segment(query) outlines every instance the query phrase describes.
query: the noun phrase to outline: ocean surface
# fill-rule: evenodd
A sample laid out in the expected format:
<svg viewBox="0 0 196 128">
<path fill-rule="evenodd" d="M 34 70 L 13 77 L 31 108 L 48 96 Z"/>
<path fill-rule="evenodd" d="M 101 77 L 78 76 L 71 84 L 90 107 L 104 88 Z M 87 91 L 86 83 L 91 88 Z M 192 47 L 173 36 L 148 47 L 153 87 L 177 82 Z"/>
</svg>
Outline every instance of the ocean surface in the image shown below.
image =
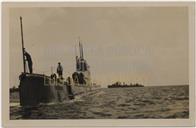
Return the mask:
<svg viewBox="0 0 196 128">
<path fill-rule="evenodd" d="M 150 87 L 116 88 L 104 88 L 94 91 L 88 93 L 88 94 L 77 96 L 75 100 L 66 101 L 62 103 L 57 103 L 43 104 L 36 108 L 32 108 L 24 111 L 19 105 L 18 103 L 11 103 L 10 108 L 10 119 L 143 119 L 147 118 L 151 119 L 156 118 L 156 119 L 175 118 L 189 118 L 189 86 L 157 86 L 155 87 Z"/>
</svg>

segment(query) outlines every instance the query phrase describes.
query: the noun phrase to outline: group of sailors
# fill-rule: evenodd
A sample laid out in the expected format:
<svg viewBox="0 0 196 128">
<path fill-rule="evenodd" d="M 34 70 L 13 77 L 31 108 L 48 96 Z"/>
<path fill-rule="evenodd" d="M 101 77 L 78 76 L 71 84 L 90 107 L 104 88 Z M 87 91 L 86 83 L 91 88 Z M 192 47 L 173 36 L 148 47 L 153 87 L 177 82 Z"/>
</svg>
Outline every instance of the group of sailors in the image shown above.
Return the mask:
<svg viewBox="0 0 196 128">
<path fill-rule="evenodd" d="M 86 82 L 84 74 L 83 75 L 82 71 L 86 71 L 87 70 L 87 66 L 88 66 L 83 58 L 81 61 L 76 55 L 76 64 L 77 72 L 75 72 L 72 74 L 72 78 L 71 77 L 67 77 L 67 81 L 70 85 L 72 80 L 74 80 L 72 81 L 76 84 L 86 84 Z M 58 62 L 58 64 L 56 72 L 58 75 L 58 79 L 57 76 L 55 73 L 52 73 L 50 77 L 51 77 L 51 79 L 56 81 L 57 80 L 64 80 L 63 75 L 63 68 L 60 62 Z M 29 73 L 32 74 L 33 72 L 33 63 L 30 55 L 24 48 L 25 63 L 25 65 L 27 61 L 28 65 Z"/>
<path fill-rule="evenodd" d="M 84 74 L 81 72 L 74 72 L 72 75 L 72 77 L 68 76 L 66 80 L 69 85 L 73 84 L 72 83 L 72 81 L 76 84 L 82 84 L 80 85 L 86 84 L 86 82 Z M 58 62 L 58 64 L 56 72 L 58 75 L 58 79 L 63 80 L 64 80 L 63 75 L 63 68 L 60 62 Z M 57 80 L 57 77 L 55 73 L 52 73 L 51 76 L 52 81 L 53 80 Z"/>
</svg>

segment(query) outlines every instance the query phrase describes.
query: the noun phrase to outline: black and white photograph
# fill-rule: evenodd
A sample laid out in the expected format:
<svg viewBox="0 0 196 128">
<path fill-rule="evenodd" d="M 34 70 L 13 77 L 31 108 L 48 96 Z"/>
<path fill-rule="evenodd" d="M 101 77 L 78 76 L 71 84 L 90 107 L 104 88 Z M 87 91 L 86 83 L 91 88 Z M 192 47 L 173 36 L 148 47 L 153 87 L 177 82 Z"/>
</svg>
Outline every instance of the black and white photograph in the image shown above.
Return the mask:
<svg viewBox="0 0 196 128">
<path fill-rule="evenodd" d="M 8 26 L 9 52 L 9 73 L 9 85 L 2 85 L 8 87 L 9 97 L 9 120 L 76 120 L 91 119 L 95 120 L 108 119 L 120 119 L 124 120 L 129 119 L 190 119 L 192 114 L 190 108 L 190 88 L 195 88 L 190 83 L 190 8 L 186 6 L 84 6 L 27 6 L 17 7 L 19 6 L 8 7 L 7 17 L 9 18 Z"/>
</svg>

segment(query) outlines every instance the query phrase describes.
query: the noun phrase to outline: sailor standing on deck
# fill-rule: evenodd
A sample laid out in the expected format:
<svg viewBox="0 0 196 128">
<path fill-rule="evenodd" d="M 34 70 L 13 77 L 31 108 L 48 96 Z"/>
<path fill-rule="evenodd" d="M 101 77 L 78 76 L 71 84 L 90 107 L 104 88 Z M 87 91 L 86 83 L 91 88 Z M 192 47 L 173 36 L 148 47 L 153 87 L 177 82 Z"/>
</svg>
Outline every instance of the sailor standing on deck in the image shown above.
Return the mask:
<svg viewBox="0 0 196 128">
<path fill-rule="evenodd" d="M 28 65 L 30 74 L 34 73 L 33 72 L 33 70 L 32 65 L 33 65 L 31 57 L 29 53 L 25 51 L 25 48 L 24 50 L 24 56 L 27 58 L 25 59 L 28 63 Z"/>
<path fill-rule="evenodd" d="M 59 61 L 57 69 L 57 73 L 59 77 L 60 78 L 64 78 L 62 77 L 63 75 L 63 67 L 62 67 L 60 62 Z"/>
</svg>

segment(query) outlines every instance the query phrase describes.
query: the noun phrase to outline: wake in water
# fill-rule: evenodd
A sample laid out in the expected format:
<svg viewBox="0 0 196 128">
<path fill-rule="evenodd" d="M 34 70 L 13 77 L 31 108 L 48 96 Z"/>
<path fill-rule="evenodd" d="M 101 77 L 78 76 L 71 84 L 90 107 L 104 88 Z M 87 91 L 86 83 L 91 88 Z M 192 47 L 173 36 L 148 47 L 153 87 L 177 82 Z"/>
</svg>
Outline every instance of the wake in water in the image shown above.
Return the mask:
<svg viewBox="0 0 196 128">
<path fill-rule="evenodd" d="M 84 94 L 76 96 L 74 100 L 66 101 L 62 103 L 41 104 L 39 107 L 28 109 L 30 110 L 24 110 L 28 113 L 24 113 L 24 111 L 20 106 L 10 106 L 10 115 L 11 119 L 116 119 L 120 118 L 125 119 L 135 119 L 154 118 L 158 119 L 169 118 L 189 118 L 189 86 L 168 86 L 166 87 L 154 87 L 132 88 L 120 88 L 102 89 L 94 91 Z"/>
</svg>

